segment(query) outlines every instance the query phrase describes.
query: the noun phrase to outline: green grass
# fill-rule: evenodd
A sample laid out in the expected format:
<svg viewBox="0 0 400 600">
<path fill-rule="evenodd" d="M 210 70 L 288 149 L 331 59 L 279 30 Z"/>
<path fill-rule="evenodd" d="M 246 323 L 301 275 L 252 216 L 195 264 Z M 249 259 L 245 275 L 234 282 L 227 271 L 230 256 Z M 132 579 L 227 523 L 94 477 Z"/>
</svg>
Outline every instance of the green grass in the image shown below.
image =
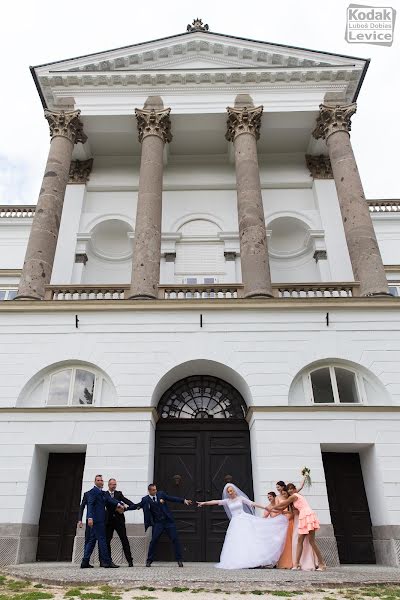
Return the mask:
<svg viewBox="0 0 400 600">
<path fill-rule="evenodd" d="M 184 587 L 172 587 L 171 590 L 172 592 L 179 593 L 189 591 L 190 588 Z"/>
<path fill-rule="evenodd" d="M 64 596 L 68 598 L 69 597 L 75 597 L 80 596 L 81 592 L 82 591 L 78 588 L 72 588 L 66 592 Z"/>
<path fill-rule="evenodd" d="M 156 591 L 156 588 L 154 587 L 144 586 L 140 586 L 138 589 L 145 591 Z"/>
<path fill-rule="evenodd" d="M 15 595 L 0 594 L 0 600 L 47 600 L 53 598 L 53 594 L 45 592 L 39 591 L 32 591 L 23 593 Z"/>
<path fill-rule="evenodd" d="M 14 591 L 19 591 L 31 586 L 31 581 L 17 580 L 7 580 L 5 583 L 8 589 Z"/>
</svg>

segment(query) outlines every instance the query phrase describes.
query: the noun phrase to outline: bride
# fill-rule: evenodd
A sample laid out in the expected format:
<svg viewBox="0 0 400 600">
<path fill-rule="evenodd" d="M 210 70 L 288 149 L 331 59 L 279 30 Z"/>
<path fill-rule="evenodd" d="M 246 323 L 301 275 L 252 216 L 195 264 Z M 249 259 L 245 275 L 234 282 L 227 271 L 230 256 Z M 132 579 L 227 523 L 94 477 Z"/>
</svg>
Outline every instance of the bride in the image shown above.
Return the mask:
<svg viewBox="0 0 400 600">
<path fill-rule="evenodd" d="M 288 526 L 288 522 L 285 516 L 279 515 L 273 519 L 265 519 L 255 516 L 255 506 L 264 510 L 265 507 L 255 503 L 234 484 L 226 484 L 223 491 L 222 500 L 214 500 L 197 503 L 199 507 L 215 505 L 223 506 L 230 520 L 220 558 L 220 563 L 215 567 L 225 569 L 234 569 L 253 568 L 261 566 L 274 566 L 278 561 L 284 548 Z"/>
</svg>

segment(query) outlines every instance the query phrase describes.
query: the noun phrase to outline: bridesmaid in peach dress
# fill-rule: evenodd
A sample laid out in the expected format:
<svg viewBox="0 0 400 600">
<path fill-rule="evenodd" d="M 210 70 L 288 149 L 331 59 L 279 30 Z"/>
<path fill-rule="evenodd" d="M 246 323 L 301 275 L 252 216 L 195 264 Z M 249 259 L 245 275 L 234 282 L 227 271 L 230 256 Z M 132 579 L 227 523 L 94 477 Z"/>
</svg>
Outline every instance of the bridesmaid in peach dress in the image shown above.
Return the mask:
<svg viewBox="0 0 400 600">
<path fill-rule="evenodd" d="M 280 513 L 276 513 L 272 512 L 275 507 L 276 503 L 276 493 L 272 491 L 267 494 L 268 501 L 269 499 L 269 504 L 265 509 L 263 515 L 264 518 L 273 517 Z"/>
<path fill-rule="evenodd" d="M 292 569 L 293 565 L 292 542 L 293 544 L 293 527 L 294 523 L 293 516 L 294 518 L 292 504 L 283 509 L 282 514 L 287 518 L 289 523 L 285 545 L 283 552 L 278 562 L 277 567 L 279 569 Z M 286 489 L 282 489 L 280 495 L 282 501 L 289 499 L 289 494 Z M 275 502 L 275 508 L 279 510 L 281 501 Z"/>
<path fill-rule="evenodd" d="M 305 539 L 307 539 L 315 555 L 318 562 L 317 570 L 326 570 L 326 565 L 315 539 L 315 531 L 319 529 L 320 525 L 317 516 L 308 503 L 305 497 L 299 494 L 294 484 L 290 483 L 287 487 L 290 495 L 287 499 L 279 503 L 279 508 L 282 509 L 293 503 L 294 508 L 298 510 L 299 514 L 298 519 L 298 537 L 296 555 L 295 561 L 293 569 L 301 569 L 301 561 Z"/>
</svg>

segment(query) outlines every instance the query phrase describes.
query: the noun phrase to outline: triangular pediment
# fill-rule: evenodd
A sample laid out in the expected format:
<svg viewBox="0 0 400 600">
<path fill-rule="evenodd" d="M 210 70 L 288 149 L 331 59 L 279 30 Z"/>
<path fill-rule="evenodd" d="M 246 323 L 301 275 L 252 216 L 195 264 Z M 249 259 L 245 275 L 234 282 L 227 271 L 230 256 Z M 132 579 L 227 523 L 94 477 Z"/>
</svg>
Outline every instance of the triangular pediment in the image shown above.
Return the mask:
<svg viewBox="0 0 400 600">
<path fill-rule="evenodd" d="M 349 65 L 355 61 L 366 62 L 362 59 L 269 43 L 249 40 L 207 32 L 194 32 L 107 51 L 39 66 L 36 70 L 51 72 L 81 71 L 151 70 L 174 68 L 224 68 L 302 67 L 321 67 Z"/>
<path fill-rule="evenodd" d="M 235 37 L 211 32 L 196 31 L 66 60 L 33 67 L 34 76 L 39 85 L 42 95 L 49 104 L 57 103 L 56 97 L 68 96 L 67 88 L 74 89 L 73 96 L 84 88 L 131 88 L 135 86 L 182 85 L 194 84 L 203 86 L 259 83 L 263 85 L 294 85 L 310 86 L 328 81 L 335 94 L 338 89 L 343 98 L 352 99 L 362 80 L 368 61 L 364 59 Z"/>
</svg>

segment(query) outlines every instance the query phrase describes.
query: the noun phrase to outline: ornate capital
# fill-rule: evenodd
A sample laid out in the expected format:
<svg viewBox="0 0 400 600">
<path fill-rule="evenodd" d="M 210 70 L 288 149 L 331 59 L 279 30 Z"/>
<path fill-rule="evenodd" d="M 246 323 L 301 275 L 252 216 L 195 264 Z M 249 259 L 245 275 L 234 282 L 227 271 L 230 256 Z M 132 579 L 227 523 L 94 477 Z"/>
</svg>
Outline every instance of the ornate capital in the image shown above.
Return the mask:
<svg viewBox="0 0 400 600">
<path fill-rule="evenodd" d="M 196 18 L 195 18 L 190 26 L 190 24 L 187 25 L 187 32 L 194 32 L 201 31 L 205 32 L 209 30 L 209 28 L 208 24 L 203 24 L 203 23 L 202 19 Z"/>
<path fill-rule="evenodd" d="M 44 112 L 46 118 L 49 124 L 50 130 L 50 135 L 52 139 L 57 136 L 65 137 L 75 144 L 79 142 L 86 143 L 87 137 L 83 131 L 83 125 L 79 117 L 80 113 L 80 110 L 72 111 L 51 111 L 46 109 Z"/>
<path fill-rule="evenodd" d="M 68 184 L 85 184 L 89 179 L 93 164 L 93 159 L 89 159 L 84 161 L 72 160 L 70 164 L 69 179 Z"/>
<path fill-rule="evenodd" d="M 85 267 L 88 260 L 88 257 L 86 253 L 84 252 L 80 252 L 82 253 L 76 253 L 75 256 L 75 263 L 83 263 Z"/>
<path fill-rule="evenodd" d="M 333 179 L 333 174 L 331 164 L 329 157 L 322 155 L 305 155 L 306 163 L 311 175 L 315 179 Z"/>
<path fill-rule="evenodd" d="M 255 108 L 249 107 L 237 108 L 227 107 L 228 114 L 226 139 L 233 142 L 237 136 L 243 133 L 250 133 L 254 135 L 257 141 L 260 137 L 261 119 L 263 109 L 263 105 Z"/>
<path fill-rule="evenodd" d="M 315 250 L 314 254 L 313 255 L 314 260 L 318 263 L 319 260 L 327 260 L 327 251 L 325 250 L 319 249 L 321 250 Z"/>
<path fill-rule="evenodd" d="M 171 142 L 172 138 L 170 116 L 171 108 L 160 110 L 153 109 L 149 110 L 145 109 L 135 109 L 135 113 L 137 120 L 137 124 L 139 135 L 139 141 L 142 142 L 144 138 L 149 135 L 154 135 L 159 137 L 165 142 Z"/>
<path fill-rule="evenodd" d="M 343 131 L 349 133 L 351 129 L 351 118 L 358 108 L 355 102 L 347 105 L 334 105 L 320 104 L 320 113 L 317 119 L 317 123 L 312 135 L 317 139 L 322 138 L 326 140 L 331 134 L 339 131 Z"/>
</svg>

